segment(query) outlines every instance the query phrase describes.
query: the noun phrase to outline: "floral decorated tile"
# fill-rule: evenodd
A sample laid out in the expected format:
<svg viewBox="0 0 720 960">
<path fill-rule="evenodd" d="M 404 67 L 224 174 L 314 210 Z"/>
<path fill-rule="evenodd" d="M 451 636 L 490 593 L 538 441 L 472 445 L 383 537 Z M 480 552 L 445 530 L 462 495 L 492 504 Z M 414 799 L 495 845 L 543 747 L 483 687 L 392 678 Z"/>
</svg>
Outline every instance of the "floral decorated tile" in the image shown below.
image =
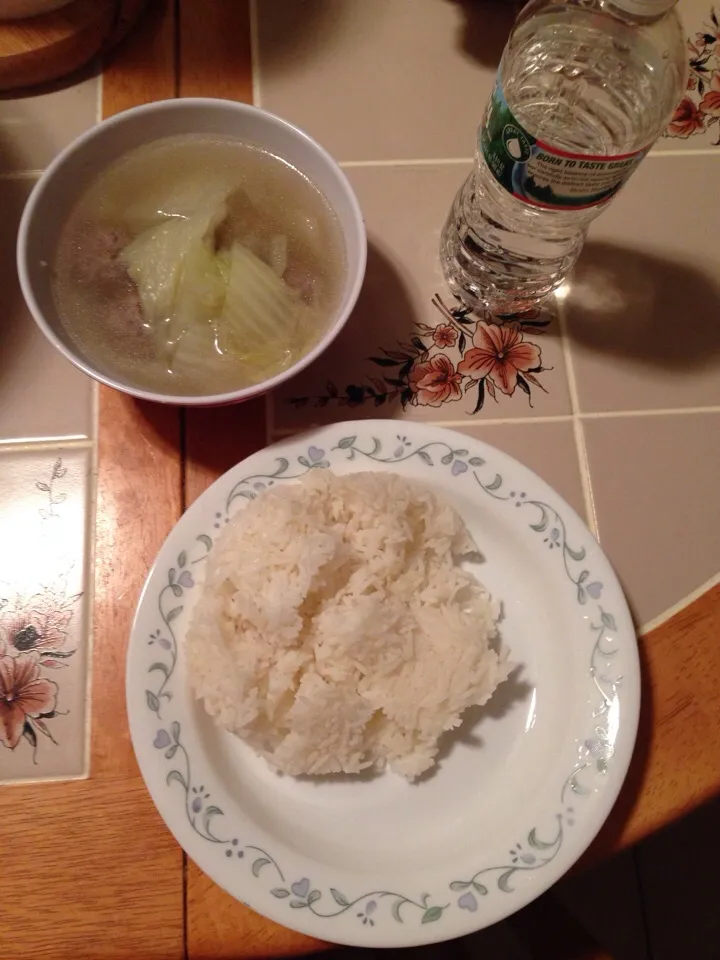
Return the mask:
<svg viewBox="0 0 720 960">
<path fill-rule="evenodd" d="M 720 18 L 714 6 L 708 5 L 705 0 L 680 0 L 679 9 L 687 35 L 688 75 L 687 90 L 677 107 L 665 134 L 657 143 L 655 151 L 689 151 L 720 146 Z"/>
<path fill-rule="evenodd" d="M 0 541 L 7 547 L 0 552 L 0 783 L 33 779 L 78 777 L 86 774 L 86 742 L 87 586 L 86 571 L 87 489 L 90 451 L 70 448 L 0 452 Z"/>
<path fill-rule="evenodd" d="M 504 419 L 569 414 L 571 410 L 559 331 L 552 310 L 498 322 L 483 314 L 470 314 L 448 291 L 440 269 L 438 251 L 440 232 L 454 195 L 468 170 L 456 164 L 393 168 L 352 168 L 348 172 L 365 215 L 369 238 L 368 267 L 358 306 L 335 343 L 310 367 L 274 394 L 274 429 L 284 431 L 346 419 L 382 416 L 436 422 L 462 422 L 482 418 Z"/>
</svg>

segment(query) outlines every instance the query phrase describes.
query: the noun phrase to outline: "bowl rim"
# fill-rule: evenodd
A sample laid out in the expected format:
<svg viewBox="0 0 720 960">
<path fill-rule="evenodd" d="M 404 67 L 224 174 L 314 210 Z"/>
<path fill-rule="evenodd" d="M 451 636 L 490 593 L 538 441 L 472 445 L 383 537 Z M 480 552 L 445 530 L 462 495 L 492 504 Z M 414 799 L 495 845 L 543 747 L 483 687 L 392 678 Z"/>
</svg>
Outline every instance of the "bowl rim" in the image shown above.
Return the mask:
<svg viewBox="0 0 720 960">
<path fill-rule="evenodd" d="M 327 349 L 344 327 L 355 306 L 364 280 L 367 260 L 367 236 L 364 218 L 354 190 L 339 163 L 321 144 L 300 127 L 277 115 L 257 106 L 223 98 L 190 97 L 160 100 L 127 109 L 101 121 L 77 137 L 54 158 L 36 182 L 26 202 L 19 225 L 16 248 L 16 263 L 21 290 L 26 304 L 35 322 L 49 342 L 75 366 L 96 381 L 138 399 L 179 406 L 202 407 L 236 403 L 267 393 L 305 369 Z M 121 125 L 131 117 L 166 110 L 220 107 L 251 115 L 258 114 L 287 129 L 289 133 L 306 142 L 336 174 L 350 204 L 358 253 L 354 265 L 348 264 L 348 272 L 353 275 L 345 308 L 339 312 L 318 342 L 292 365 L 274 376 L 250 386 L 217 394 L 187 395 L 167 394 L 128 385 L 111 376 L 97 370 L 60 339 L 46 319 L 36 299 L 28 261 L 28 235 L 45 192 L 58 171 L 69 158 L 83 150 L 87 144 L 113 127 Z"/>
</svg>

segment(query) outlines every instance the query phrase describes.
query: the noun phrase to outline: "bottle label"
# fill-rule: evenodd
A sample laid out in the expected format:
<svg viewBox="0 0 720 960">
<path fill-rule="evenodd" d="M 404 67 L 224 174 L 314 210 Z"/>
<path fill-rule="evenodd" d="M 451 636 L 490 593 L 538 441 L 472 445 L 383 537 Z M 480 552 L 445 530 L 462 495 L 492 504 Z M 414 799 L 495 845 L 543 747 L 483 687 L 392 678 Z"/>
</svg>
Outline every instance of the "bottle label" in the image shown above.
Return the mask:
<svg viewBox="0 0 720 960">
<path fill-rule="evenodd" d="M 645 156 L 649 147 L 630 154 L 614 156 L 601 156 L 567 153 L 538 140 L 523 129 L 510 110 L 498 81 L 495 87 L 480 135 L 480 147 L 490 170 L 499 183 L 517 198 L 529 204 L 543 208 L 567 210 L 588 208 L 604 202 L 615 194 Z"/>
</svg>

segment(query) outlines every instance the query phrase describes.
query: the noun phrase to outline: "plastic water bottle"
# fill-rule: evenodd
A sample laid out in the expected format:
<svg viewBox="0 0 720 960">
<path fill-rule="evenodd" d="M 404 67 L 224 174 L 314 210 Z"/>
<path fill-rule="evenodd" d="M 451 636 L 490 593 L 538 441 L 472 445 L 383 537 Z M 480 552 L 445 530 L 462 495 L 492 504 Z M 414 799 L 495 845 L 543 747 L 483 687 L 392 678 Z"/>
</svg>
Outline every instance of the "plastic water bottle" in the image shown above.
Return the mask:
<svg viewBox="0 0 720 960">
<path fill-rule="evenodd" d="M 665 128 L 686 87 L 687 67 L 683 29 L 672 0 L 532 0 L 519 16 L 501 59 L 496 85 L 479 131 L 475 167 L 456 197 L 441 237 L 441 262 L 451 290 L 471 307 L 482 306 L 498 315 L 520 313 L 538 304 L 560 285 L 580 254 L 588 224 L 607 206 Z"/>
</svg>

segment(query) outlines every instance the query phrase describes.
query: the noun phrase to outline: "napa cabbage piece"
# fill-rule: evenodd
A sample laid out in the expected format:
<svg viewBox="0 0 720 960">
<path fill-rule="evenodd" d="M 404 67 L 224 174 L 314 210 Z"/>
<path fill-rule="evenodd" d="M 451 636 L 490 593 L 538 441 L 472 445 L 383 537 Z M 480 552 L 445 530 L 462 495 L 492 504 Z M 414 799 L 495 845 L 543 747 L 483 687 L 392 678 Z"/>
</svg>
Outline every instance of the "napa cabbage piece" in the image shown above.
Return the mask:
<svg viewBox="0 0 720 960">
<path fill-rule="evenodd" d="M 188 219 L 204 211 L 214 211 L 225 204 L 233 188 L 234 171 L 228 171 L 223 177 L 216 172 L 211 183 L 203 171 L 194 171 L 181 177 L 170 177 L 166 179 L 155 179 L 140 187 L 138 194 L 130 199 L 121 209 L 110 209 L 109 213 L 112 220 L 123 224 L 134 236 L 170 219 Z"/>
<path fill-rule="evenodd" d="M 193 323 L 210 321 L 219 314 L 225 298 L 226 283 L 214 249 L 214 232 L 226 213 L 225 204 L 216 204 L 214 208 L 196 213 L 186 218 L 174 217 L 141 233 L 122 250 L 121 259 L 138 289 L 145 321 L 151 328 L 159 348 L 165 351 L 174 347 Z"/>
<path fill-rule="evenodd" d="M 287 238 L 278 234 L 271 238 L 268 264 L 244 244 L 235 241 L 229 248 L 217 250 L 215 245 L 223 240 L 228 207 L 225 200 L 185 217 L 172 217 L 145 230 L 123 249 L 121 258 L 138 289 L 145 322 L 152 331 L 158 352 L 171 372 L 211 382 L 218 363 L 243 365 L 247 380 L 255 382 L 288 366 L 303 348 L 306 335 L 312 327 L 312 312 L 300 295 L 281 278 L 287 266 Z"/>
<path fill-rule="evenodd" d="M 261 367 L 280 360 L 282 367 L 291 361 L 298 346 L 298 337 L 302 314 L 308 310 L 300 299 L 273 269 L 243 245 L 235 242 L 228 253 L 219 255 L 227 258 L 222 269 L 227 270 L 228 280 L 226 296 L 218 324 L 218 341 L 222 350 L 234 355 L 247 363 L 254 363 Z"/>
<path fill-rule="evenodd" d="M 184 378 L 201 386 L 215 383 L 227 370 L 237 369 L 237 358 L 218 350 L 216 327 L 214 323 L 200 323 L 192 326 L 182 338 L 173 352 L 171 364 L 171 372 L 180 378 Z"/>
</svg>

